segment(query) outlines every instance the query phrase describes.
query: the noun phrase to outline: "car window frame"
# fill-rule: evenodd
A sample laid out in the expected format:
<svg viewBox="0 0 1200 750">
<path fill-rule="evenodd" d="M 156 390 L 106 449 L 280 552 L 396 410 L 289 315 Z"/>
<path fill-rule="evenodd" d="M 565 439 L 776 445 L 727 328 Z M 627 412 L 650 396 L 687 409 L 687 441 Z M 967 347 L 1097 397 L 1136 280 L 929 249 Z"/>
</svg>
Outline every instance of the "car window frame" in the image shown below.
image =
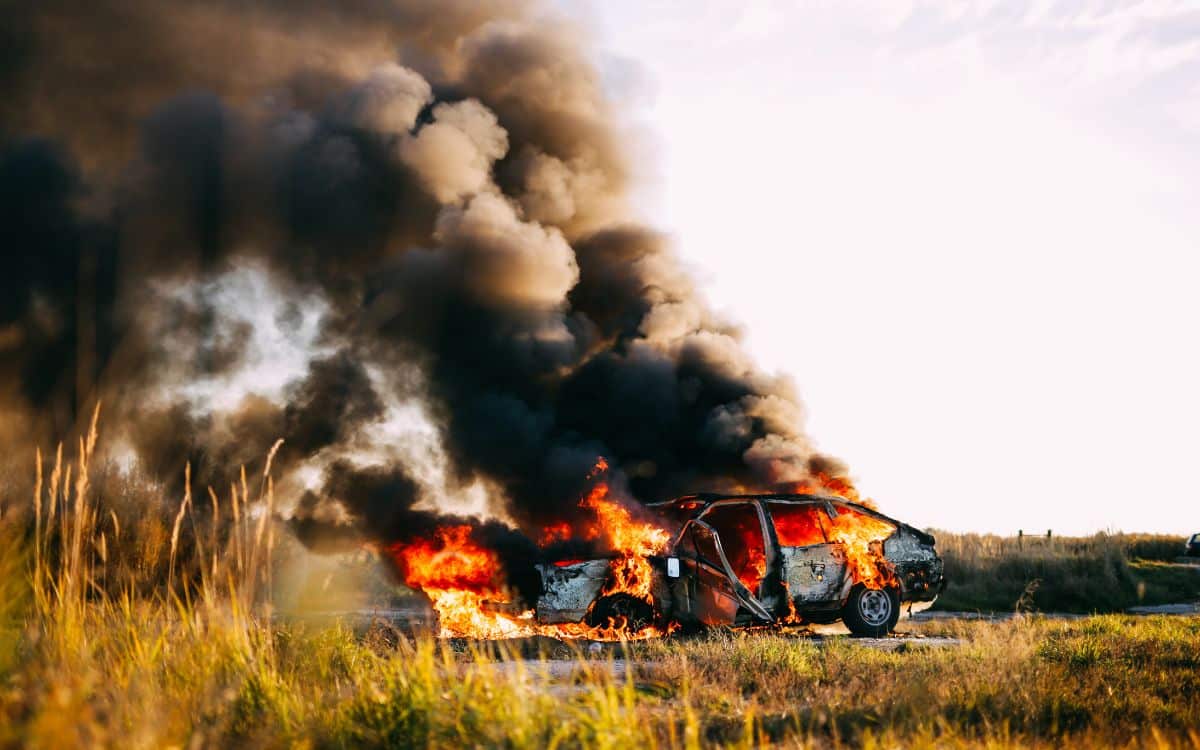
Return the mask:
<svg viewBox="0 0 1200 750">
<path fill-rule="evenodd" d="M 767 532 L 767 520 L 760 500 L 735 498 L 735 499 L 720 500 L 710 504 L 701 511 L 693 520 L 703 521 L 714 508 L 738 505 L 749 505 L 754 507 L 759 521 L 759 528 L 763 543 L 764 554 L 767 558 L 767 564 L 770 565 L 774 554 L 772 547 L 772 541 Z M 705 522 L 705 525 L 711 528 L 716 532 L 716 528 Z M 717 535 L 719 540 L 719 531 Z"/>
<path fill-rule="evenodd" d="M 693 549 L 694 554 L 693 559 L 697 566 L 705 566 L 724 578 L 730 586 L 736 598 L 757 617 L 769 621 L 774 619 L 769 611 L 761 602 L 756 594 L 743 584 L 737 576 L 725 552 L 719 531 L 698 517 L 686 522 L 681 530 L 679 541 L 681 542 L 689 536 L 691 529 L 699 529 L 710 535 L 714 543 L 714 548 L 721 560 L 715 562 L 700 556 L 698 549 Z"/>
<path fill-rule="evenodd" d="M 769 505 L 774 504 L 785 506 L 819 506 L 825 513 L 825 521 L 821 522 L 821 533 L 824 541 L 811 545 L 800 545 L 806 547 L 818 546 L 822 544 L 836 544 L 829 536 L 830 523 L 835 516 L 831 511 L 831 506 L 828 500 L 821 498 L 815 498 L 808 500 L 767 499 L 762 501 L 766 516 L 770 519 L 771 529 L 775 535 L 776 544 L 781 548 L 786 546 L 791 547 L 797 547 L 798 545 L 786 545 L 780 541 L 777 527 Z"/>
</svg>

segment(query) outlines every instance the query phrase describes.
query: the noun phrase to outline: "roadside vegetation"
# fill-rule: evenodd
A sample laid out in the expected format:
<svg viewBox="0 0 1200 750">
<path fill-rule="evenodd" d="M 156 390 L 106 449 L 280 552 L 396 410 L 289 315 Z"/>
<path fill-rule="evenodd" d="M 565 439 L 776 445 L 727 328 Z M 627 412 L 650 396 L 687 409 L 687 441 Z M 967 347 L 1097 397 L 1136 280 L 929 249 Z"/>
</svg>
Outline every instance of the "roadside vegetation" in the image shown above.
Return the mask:
<svg viewBox="0 0 1200 750">
<path fill-rule="evenodd" d="M 550 642 L 469 645 L 400 632 L 384 622 L 365 628 L 281 618 L 270 611 L 273 569 L 284 567 L 269 510 L 274 499 L 267 467 L 222 494 L 196 493 L 155 513 L 136 513 L 132 499 L 147 489 L 91 484 L 94 432 L 73 461 L 50 458 L 38 473 L 36 493 L 26 509 L 7 497 L 0 525 L 0 748 L 348 747 L 681 748 L 777 744 L 786 747 L 1059 747 L 1063 746 L 1200 747 L 1200 618 L 1102 616 L 1061 623 L 1026 615 L 1003 623 L 954 622 L 904 626 L 931 637 L 907 639 L 894 651 L 871 650 L 847 638 L 813 639 L 775 632 L 724 633 L 611 647 L 597 655 L 586 647 Z"/>
<path fill-rule="evenodd" d="M 1014 610 L 1086 614 L 1120 612 L 1135 606 L 1200 601 L 1200 567 L 1176 564 L 1183 550 L 1185 537 L 1139 534 L 1099 534 L 1088 537 L 1001 537 L 993 535 L 957 534 L 935 531 L 938 550 L 946 562 L 947 588 L 935 605 L 936 609 L 957 611 L 1010 612 Z"/>
</svg>

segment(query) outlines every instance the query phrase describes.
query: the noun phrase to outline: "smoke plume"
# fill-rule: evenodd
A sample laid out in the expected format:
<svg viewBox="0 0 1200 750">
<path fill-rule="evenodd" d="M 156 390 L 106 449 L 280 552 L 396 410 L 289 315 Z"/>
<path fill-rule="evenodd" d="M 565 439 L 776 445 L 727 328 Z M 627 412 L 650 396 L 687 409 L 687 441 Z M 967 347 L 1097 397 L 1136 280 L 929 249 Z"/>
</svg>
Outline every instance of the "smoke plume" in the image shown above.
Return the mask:
<svg viewBox="0 0 1200 750">
<path fill-rule="evenodd" d="M 6 236 L 0 292 L 0 406 L 12 431 L 44 441 L 63 437 L 102 398 L 109 430 L 140 469 L 175 487 L 188 460 L 196 483 L 227 486 L 240 465 L 258 462 L 277 437 L 286 440 L 275 462 L 293 493 L 295 530 L 315 548 L 364 538 L 389 541 L 422 531 L 447 510 L 441 499 L 482 487 L 491 514 L 530 532 L 573 514 L 598 455 L 607 457 L 618 489 L 643 502 L 701 490 L 763 487 L 845 469 L 814 451 L 802 430 L 801 408 L 789 381 L 760 372 L 739 344 L 738 331 L 708 309 L 662 235 L 632 221 L 625 194 L 633 173 L 621 143 L 628 137 L 618 109 L 607 100 L 586 38 L 540 4 L 515 0 L 267 0 L 253 4 L 226 0 L 47 0 L 1 5 L 0 222 Z M 517 555 L 525 548 L 500 524 L 478 526 Z M 393 428 L 408 417 L 425 426 L 419 447 Z"/>
</svg>

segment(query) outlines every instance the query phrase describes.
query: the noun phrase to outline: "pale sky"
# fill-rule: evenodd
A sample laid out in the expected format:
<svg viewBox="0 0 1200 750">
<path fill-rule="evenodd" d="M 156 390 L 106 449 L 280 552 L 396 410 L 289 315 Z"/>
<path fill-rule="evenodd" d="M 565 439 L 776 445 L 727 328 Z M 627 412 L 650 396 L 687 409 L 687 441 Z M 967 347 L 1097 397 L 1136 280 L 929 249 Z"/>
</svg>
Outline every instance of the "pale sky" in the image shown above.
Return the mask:
<svg viewBox="0 0 1200 750">
<path fill-rule="evenodd" d="M 833 0 L 818 2 L 559 0 L 597 36 L 606 82 L 642 133 L 636 145 L 648 179 L 639 197 L 643 218 L 671 235 L 717 309 L 745 326 L 749 348 L 768 369 L 789 374 L 798 383 L 818 447 L 849 461 L 860 487 L 887 512 L 919 526 L 1014 533 L 1018 529 L 1079 533 L 1108 529 L 1191 533 L 1200 530 L 1200 356 L 1195 328 L 1200 320 L 1200 208 L 1200 4 L 1193 2 L 953 2 Z"/>
</svg>

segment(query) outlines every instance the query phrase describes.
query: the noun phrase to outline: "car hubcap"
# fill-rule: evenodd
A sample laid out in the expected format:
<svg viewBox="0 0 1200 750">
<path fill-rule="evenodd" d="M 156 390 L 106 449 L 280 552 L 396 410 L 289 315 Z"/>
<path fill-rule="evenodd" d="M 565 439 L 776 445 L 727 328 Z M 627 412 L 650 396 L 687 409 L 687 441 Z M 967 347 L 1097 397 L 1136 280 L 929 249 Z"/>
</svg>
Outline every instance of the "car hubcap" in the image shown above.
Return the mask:
<svg viewBox="0 0 1200 750">
<path fill-rule="evenodd" d="M 862 618 L 868 625 L 875 626 L 884 625 L 890 618 L 892 606 L 892 601 L 886 592 L 879 590 L 867 590 L 861 596 L 859 602 L 859 608 Z"/>
</svg>

